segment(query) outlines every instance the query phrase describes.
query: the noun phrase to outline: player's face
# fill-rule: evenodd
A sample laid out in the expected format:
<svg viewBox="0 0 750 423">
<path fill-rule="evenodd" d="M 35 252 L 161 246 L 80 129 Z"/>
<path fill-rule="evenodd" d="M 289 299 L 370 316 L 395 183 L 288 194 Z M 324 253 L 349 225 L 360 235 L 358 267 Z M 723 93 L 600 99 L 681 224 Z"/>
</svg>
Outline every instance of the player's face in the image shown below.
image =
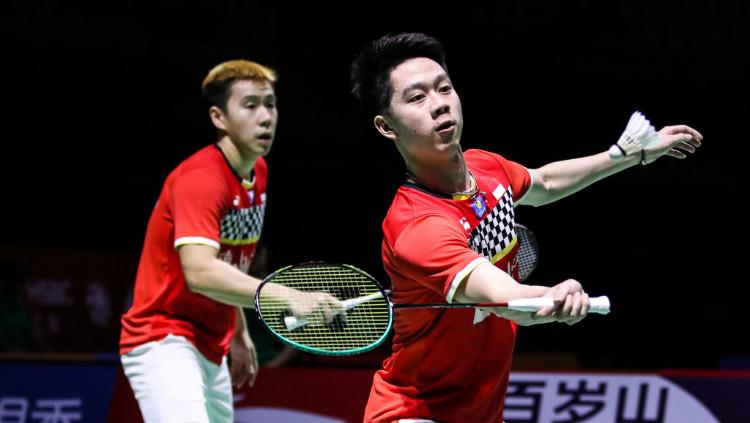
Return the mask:
<svg viewBox="0 0 750 423">
<path fill-rule="evenodd" d="M 445 70 L 435 61 L 425 58 L 414 58 L 401 63 L 390 74 L 393 91 L 388 112 L 384 119 L 391 126 L 400 148 L 412 157 L 428 158 L 436 155 L 441 156 L 446 153 L 453 154 L 460 149 L 459 145 L 463 123 L 461 103 Z"/>
<path fill-rule="evenodd" d="M 224 129 L 237 148 L 254 156 L 264 156 L 270 151 L 273 141 L 278 118 L 276 106 L 276 97 L 273 87 L 269 81 L 239 80 L 232 84 L 231 93 L 226 105 L 226 111 L 224 115 Z"/>
</svg>

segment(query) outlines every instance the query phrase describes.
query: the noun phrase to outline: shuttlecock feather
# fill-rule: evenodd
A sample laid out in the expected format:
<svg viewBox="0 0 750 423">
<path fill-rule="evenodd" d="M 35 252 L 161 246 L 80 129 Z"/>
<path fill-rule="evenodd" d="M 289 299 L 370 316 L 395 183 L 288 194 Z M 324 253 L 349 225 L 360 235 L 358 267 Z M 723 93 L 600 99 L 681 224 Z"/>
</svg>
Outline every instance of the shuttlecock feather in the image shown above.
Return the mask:
<svg viewBox="0 0 750 423">
<path fill-rule="evenodd" d="M 612 158 L 618 159 L 631 154 L 637 153 L 658 141 L 658 135 L 654 127 L 644 115 L 636 110 L 631 116 L 622 135 L 617 142 L 609 149 L 609 153 Z"/>
</svg>

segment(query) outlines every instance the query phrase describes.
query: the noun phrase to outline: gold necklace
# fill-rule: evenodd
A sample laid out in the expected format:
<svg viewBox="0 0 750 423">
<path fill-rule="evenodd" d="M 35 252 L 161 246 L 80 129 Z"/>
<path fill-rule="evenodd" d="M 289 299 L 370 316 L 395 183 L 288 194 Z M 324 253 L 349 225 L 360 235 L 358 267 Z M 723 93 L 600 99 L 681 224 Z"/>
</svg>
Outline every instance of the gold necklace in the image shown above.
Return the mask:
<svg viewBox="0 0 750 423">
<path fill-rule="evenodd" d="M 464 200 L 472 198 L 479 192 L 479 188 L 477 183 L 472 173 L 468 171 L 470 183 L 470 187 L 466 190 L 458 192 L 446 192 L 430 188 L 426 185 L 418 178 L 410 172 L 408 170 L 406 173 L 407 177 L 411 179 L 416 183 L 429 190 L 440 194 L 443 196 L 448 196 L 457 201 Z"/>
</svg>

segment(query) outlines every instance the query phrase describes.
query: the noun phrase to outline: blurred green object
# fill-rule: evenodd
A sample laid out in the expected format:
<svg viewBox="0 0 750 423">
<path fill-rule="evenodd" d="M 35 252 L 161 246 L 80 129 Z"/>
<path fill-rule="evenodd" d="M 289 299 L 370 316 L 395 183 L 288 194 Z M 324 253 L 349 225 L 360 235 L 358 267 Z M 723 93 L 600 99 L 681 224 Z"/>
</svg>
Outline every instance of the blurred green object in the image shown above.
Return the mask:
<svg viewBox="0 0 750 423">
<path fill-rule="evenodd" d="M 25 302 L 25 297 L 23 289 L 25 277 L 16 264 L 4 261 L 0 266 L 0 352 L 18 352 L 29 351 L 31 347 L 31 323 Z"/>
</svg>

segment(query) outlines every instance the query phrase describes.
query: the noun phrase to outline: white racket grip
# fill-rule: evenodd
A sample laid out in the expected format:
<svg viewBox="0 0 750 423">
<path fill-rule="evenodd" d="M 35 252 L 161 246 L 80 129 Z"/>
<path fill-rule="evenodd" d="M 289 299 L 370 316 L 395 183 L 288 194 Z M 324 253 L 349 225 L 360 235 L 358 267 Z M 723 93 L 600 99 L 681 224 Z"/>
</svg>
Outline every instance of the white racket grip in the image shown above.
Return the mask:
<svg viewBox="0 0 750 423">
<path fill-rule="evenodd" d="M 344 310 L 349 310 L 365 302 L 384 297 L 380 291 L 377 291 L 365 296 L 354 298 L 347 300 L 341 301 L 343 306 Z"/>
<path fill-rule="evenodd" d="M 527 312 L 534 312 L 546 307 L 550 307 L 554 304 L 552 298 L 546 297 L 540 297 L 536 298 L 527 298 L 512 300 L 508 302 L 508 309 Z M 601 296 L 599 297 L 590 298 L 590 304 L 588 312 L 591 313 L 607 315 L 610 311 L 610 302 L 608 296 Z"/>
<path fill-rule="evenodd" d="M 605 315 L 610 313 L 610 299 L 606 296 L 601 296 L 597 297 L 591 298 L 590 299 L 589 313 L 593 313 Z"/>
<path fill-rule="evenodd" d="M 368 295 L 347 300 L 341 301 L 344 311 L 349 310 L 361 304 L 376 299 L 384 297 L 381 292 L 377 291 Z M 284 316 L 284 322 L 287 330 L 292 331 L 298 328 L 309 324 L 308 320 L 302 317 L 298 318 L 294 316 Z M 334 315 L 340 314 L 342 311 L 338 310 L 334 310 Z"/>
<path fill-rule="evenodd" d="M 537 297 L 535 298 L 524 298 L 513 300 L 508 301 L 508 309 L 516 311 L 529 312 L 534 312 L 539 310 L 545 307 L 549 307 L 553 306 L 553 302 L 552 298 L 546 297 Z"/>
</svg>

